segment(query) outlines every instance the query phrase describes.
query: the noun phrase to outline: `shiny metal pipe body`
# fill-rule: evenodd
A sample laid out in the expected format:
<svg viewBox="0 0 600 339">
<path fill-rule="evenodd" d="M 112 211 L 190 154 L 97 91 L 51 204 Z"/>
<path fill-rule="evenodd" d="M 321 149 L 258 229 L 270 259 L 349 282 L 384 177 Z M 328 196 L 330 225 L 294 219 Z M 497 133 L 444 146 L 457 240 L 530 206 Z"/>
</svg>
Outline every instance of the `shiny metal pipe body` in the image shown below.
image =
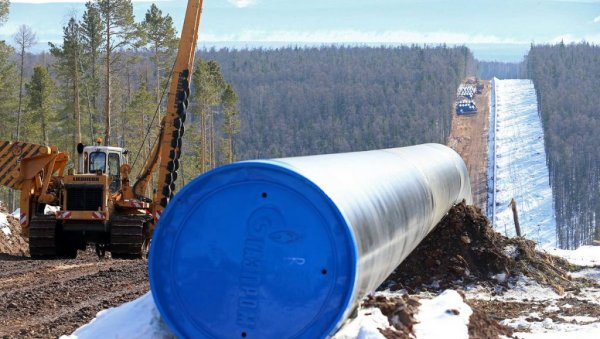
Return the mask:
<svg viewBox="0 0 600 339">
<path fill-rule="evenodd" d="M 367 293 L 374 291 L 429 233 L 453 205 L 463 200 L 471 204 L 471 191 L 467 169 L 459 155 L 445 145 L 425 144 L 410 147 L 361 152 L 242 162 L 222 167 L 197 178 L 178 194 L 166 210 L 155 234 L 149 262 L 151 287 L 158 307 L 165 320 L 179 337 L 238 337 L 282 338 L 293 337 L 312 338 L 328 336 L 340 327 Z"/>
</svg>

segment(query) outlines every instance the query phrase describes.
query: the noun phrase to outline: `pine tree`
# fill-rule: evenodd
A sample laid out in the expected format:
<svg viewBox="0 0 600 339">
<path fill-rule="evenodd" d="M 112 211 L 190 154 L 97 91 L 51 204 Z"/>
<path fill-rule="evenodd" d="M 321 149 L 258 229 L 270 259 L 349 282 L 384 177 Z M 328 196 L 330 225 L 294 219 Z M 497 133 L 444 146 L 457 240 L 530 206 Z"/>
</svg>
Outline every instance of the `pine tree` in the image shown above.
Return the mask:
<svg viewBox="0 0 600 339">
<path fill-rule="evenodd" d="M 149 46 L 153 54 L 151 58 L 155 65 L 156 79 L 155 91 L 157 104 L 160 103 L 162 93 L 161 72 L 169 68 L 169 56 L 172 56 L 178 41 L 172 19 L 170 15 L 163 16 L 162 11 L 153 3 L 146 13 L 144 21 L 140 25 L 143 46 Z"/>
<path fill-rule="evenodd" d="M 54 115 L 54 105 L 53 95 L 55 86 L 53 81 L 44 66 L 38 65 L 35 68 L 30 82 L 25 85 L 28 95 L 29 100 L 28 104 L 28 108 L 31 114 L 30 119 L 33 124 L 39 121 L 40 124 L 38 128 L 41 128 L 41 135 L 36 135 L 38 141 L 45 145 L 49 145 L 49 124 L 52 120 Z M 31 126 L 32 131 L 37 130 L 35 127 Z"/>
<path fill-rule="evenodd" d="M 0 26 L 1 26 L 5 23 L 8 18 L 9 9 L 10 5 L 10 1 L 8 0 L 0 0 Z"/>
<path fill-rule="evenodd" d="M 199 116 L 200 131 L 199 135 L 200 139 L 199 152 L 199 170 L 201 174 L 214 167 L 216 163 L 214 119 L 213 108 L 221 104 L 221 96 L 226 86 L 226 83 L 221 72 L 220 65 L 215 61 L 211 60 L 206 62 L 198 58 L 194 73 L 193 81 L 195 89 L 194 100 L 198 106 Z"/>
<path fill-rule="evenodd" d="M 74 123 L 72 138 L 73 154 L 76 154 L 76 145 L 82 142 L 80 99 L 80 66 L 79 68 L 81 51 L 80 27 L 74 18 L 71 18 L 67 26 L 63 28 L 63 45 L 59 47 L 49 42 L 51 54 L 58 60 L 54 66 L 60 79 L 63 79 L 63 85 L 67 87 L 67 97 L 72 100 L 67 100 L 66 107 L 71 110 Z"/>
<path fill-rule="evenodd" d="M 14 63 L 10 61 L 10 56 L 14 54 L 14 49 L 8 45 L 4 41 L 0 41 L 0 122 L 0 139 L 9 140 L 15 137 L 13 134 L 15 121 L 13 112 L 17 109 L 17 102 L 15 99 L 17 92 L 17 83 L 13 80 L 17 78 L 17 74 Z"/>
<path fill-rule="evenodd" d="M 150 129 L 150 135 L 145 139 L 152 141 L 156 139 L 158 128 L 155 126 L 148 128 L 152 117 L 149 115 L 154 112 L 155 106 L 153 102 L 153 95 L 147 90 L 145 80 L 142 80 L 137 90 L 133 93 L 132 98 L 125 116 L 127 121 L 121 122 L 131 125 L 140 127 L 135 129 L 131 128 L 127 128 L 125 137 L 128 142 L 126 146 L 132 151 L 133 159 L 131 159 L 132 169 L 132 174 L 137 174 L 143 166 L 150 150 L 143 144 L 146 132 Z M 153 124 L 157 125 L 157 121 Z"/>
<path fill-rule="evenodd" d="M 98 10 L 103 24 L 105 37 L 105 47 L 104 51 L 105 67 L 105 145 L 109 145 L 111 141 L 111 129 L 112 83 L 112 66 L 115 61 L 115 53 L 120 49 L 132 43 L 136 35 L 132 5 L 131 0 L 96 0 L 95 6 Z"/>
<path fill-rule="evenodd" d="M 25 25 L 21 25 L 18 29 L 13 38 L 19 49 L 20 60 L 19 69 L 20 67 L 19 86 L 18 105 L 16 133 L 16 140 L 20 140 L 21 136 L 20 134 L 21 128 L 22 106 L 24 73 L 24 67 L 25 57 L 27 50 L 33 46 L 37 42 L 36 36 L 29 26 Z"/>
<path fill-rule="evenodd" d="M 86 2 L 86 7 L 80 27 L 81 31 L 82 55 L 80 66 L 85 80 L 84 90 L 87 104 L 87 109 L 89 117 L 90 141 L 94 140 L 97 135 L 95 125 L 96 120 L 98 116 L 98 100 L 100 88 L 99 74 L 99 63 L 101 56 L 101 51 L 105 41 L 103 25 L 98 10 L 92 2 Z"/>
<path fill-rule="evenodd" d="M 222 157 L 225 163 L 231 163 L 235 161 L 234 148 L 234 136 L 239 133 L 241 123 L 239 115 L 238 103 L 239 99 L 232 86 L 228 84 L 221 98 L 223 105 L 223 112 L 224 118 L 222 128 L 223 136 L 221 150 L 222 148 Z"/>
</svg>

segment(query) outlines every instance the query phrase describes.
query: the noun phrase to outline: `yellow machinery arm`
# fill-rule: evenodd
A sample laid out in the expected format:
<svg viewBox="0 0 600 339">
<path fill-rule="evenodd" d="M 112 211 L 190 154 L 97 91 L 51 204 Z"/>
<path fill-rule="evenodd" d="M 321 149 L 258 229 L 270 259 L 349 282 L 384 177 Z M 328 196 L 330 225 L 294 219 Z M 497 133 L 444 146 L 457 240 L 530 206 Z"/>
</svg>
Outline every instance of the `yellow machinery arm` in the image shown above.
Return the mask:
<svg viewBox="0 0 600 339">
<path fill-rule="evenodd" d="M 190 87 L 202 8 L 203 0 L 188 0 L 186 13 L 179 46 L 168 95 L 166 114 L 161 122 L 159 138 L 150 155 L 140 177 L 134 185 L 133 192 L 137 198 L 145 197 L 147 186 L 154 172 L 158 167 L 158 177 L 157 190 L 152 199 L 152 211 L 155 221 L 159 219 L 162 212 L 172 197 L 175 190 L 175 183 L 179 166 L 179 158 L 181 154 L 182 137 L 184 133 L 184 124 L 190 91 Z"/>
<path fill-rule="evenodd" d="M 34 206 L 33 202 L 49 204 L 58 204 L 58 190 L 53 186 L 60 183 L 54 179 L 63 176 L 65 167 L 69 159 L 68 153 L 59 152 L 58 148 L 23 142 L 0 141 L 0 185 L 21 191 L 20 203 L 21 209 L 20 220 L 24 235 L 26 235 L 31 214 L 30 209 Z"/>
</svg>

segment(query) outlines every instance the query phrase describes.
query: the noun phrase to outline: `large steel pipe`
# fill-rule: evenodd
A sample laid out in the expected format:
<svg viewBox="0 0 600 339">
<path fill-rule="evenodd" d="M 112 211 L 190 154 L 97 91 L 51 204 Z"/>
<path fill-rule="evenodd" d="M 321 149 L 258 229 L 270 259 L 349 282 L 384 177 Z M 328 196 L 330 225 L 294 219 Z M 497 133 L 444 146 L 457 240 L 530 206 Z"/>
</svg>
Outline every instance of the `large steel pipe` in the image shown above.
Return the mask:
<svg viewBox="0 0 600 339">
<path fill-rule="evenodd" d="M 192 180 L 165 209 L 154 235 L 149 261 L 150 285 L 156 304 L 165 321 L 179 338 L 313 338 L 326 337 L 338 329 L 366 294 L 375 290 L 434 227 L 453 205 L 463 200 L 471 203 L 471 191 L 467 169 L 459 155 L 449 148 L 438 144 L 427 144 L 417 146 L 364 152 L 242 162 L 221 167 Z"/>
</svg>

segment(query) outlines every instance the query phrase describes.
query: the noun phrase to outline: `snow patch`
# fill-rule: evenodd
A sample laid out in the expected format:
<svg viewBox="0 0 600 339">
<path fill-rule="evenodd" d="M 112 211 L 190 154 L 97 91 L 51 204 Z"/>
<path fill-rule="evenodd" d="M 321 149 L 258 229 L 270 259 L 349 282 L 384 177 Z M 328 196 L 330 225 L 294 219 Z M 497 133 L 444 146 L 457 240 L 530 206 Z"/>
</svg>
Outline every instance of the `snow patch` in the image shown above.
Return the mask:
<svg viewBox="0 0 600 339">
<path fill-rule="evenodd" d="M 155 338 L 175 338 L 161 319 L 159 312 L 156 308 L 152 295 L 150 292 L 135 300 L 124 304 L 118 307 L 100 311 L 92 321 L 76 330 L 72 335 L 66 336 L 61 336 L 61 339 L 67 339 L 102 338 L 107 339 L 132 338 L 146 338 L 150 339 Z"/>
<path fill-rule="evenodd" d="M 46 205 L 44 209 L 44 214 L 47 215 L 52 215 L 59 211 L 61 207 L 57 206 Z"/>
<path fill-rule="evenodd" d="M 507 245 L 503 250 L 505 255 L 509 257 L 514 260 L 518 256 L 519 252 L 516 246 L 514 245 Z"/>
<path fill-rule="evenodd" d="M 594 317 L 586 316 L 569 316 L 559 315 L 559 317 L 569 322 L 585 323 L 589 323 L 596 322 L 598 319 Z"/>
<path fill-rule="evenodd" d="M 478 285 L 469 287 L 465 290 L 466 298 L 468 299 L 485 300 L 496 300 L 529 301 L 556 300 L 562 298 L 555 291 L 548 287 L 541 286 L 540 284 L 524 275 L 520 275 L 516 281 L 509 282 L 509 289 L 500 294 L 498 290 L 484 287 Z"/>
<path fill-rule="evenodd" d="M 505 282 L 507 278 L 507 274 L 505 273 L 500 273 L 493 276 L 491 277 L 494 279 L 499 283 L 501 283 Z"/>
<path fill-rule="evenodd" d="M 528 332 L 516 332 L 515 336 L 522 339 L 559 339 L 572 338 L 585 339 L 600 338 L 600 323 L 596 323 L 583 325 L 567 323 L 554 323 L 551 319 L 547 318 L 540 322 L 528 322 L 524 319 L 527 318 L 523 316 L 516 319 L 513 319 L 502 321 L 503 324 L 514 328 L 521 331 L 530 331 Z"/>
<path fill-rule="evenodd" d="M 469 318 L 473 312 L 471 308 L 464 302 L 462 297 L 455 290 L 446 290 L 436 298 L 428 300 L 424 298 L 420 300 L 421 305 L 418 312 L 415 317 L 418 322 L 414 327 L 414 332 L 417 338 L 468 338 L 468 330 Z"/>
<path fill-rule="evenodd" d="M 6 214 L 0 212 L 0 229 L 6 236 L 10 236 L 12 233 L 9 227 L 9 223 Z"/>
<path fill-rule="evenodd" d="M 584 278 L 600 281 L 600 268 L 589 268 L 576 272 L 575 272 L 570 275 L 574 278 Z"/>
<path fill-rule="evenodd" d="M 600 266 L 600 246 L 581 246 L 575 250 L 565 250 L 553 248 L 545 250 L 550 254 L 564 258 L 572 264 L 582 266 Z"/>
<path fill-rule="evenodd" d="M 361 339 L 384 339 L 385 337 L 380 333 L 379 329 L 382 329 L 390 327 L 387 317 L 381 313 L 380 309 L 376 308 L 360 309 L 357 317 L 345 325 L 344 325 L 342 329 L 333 336 L 332 339 L 352 339 L 356 338 Z"/>
</svg>

